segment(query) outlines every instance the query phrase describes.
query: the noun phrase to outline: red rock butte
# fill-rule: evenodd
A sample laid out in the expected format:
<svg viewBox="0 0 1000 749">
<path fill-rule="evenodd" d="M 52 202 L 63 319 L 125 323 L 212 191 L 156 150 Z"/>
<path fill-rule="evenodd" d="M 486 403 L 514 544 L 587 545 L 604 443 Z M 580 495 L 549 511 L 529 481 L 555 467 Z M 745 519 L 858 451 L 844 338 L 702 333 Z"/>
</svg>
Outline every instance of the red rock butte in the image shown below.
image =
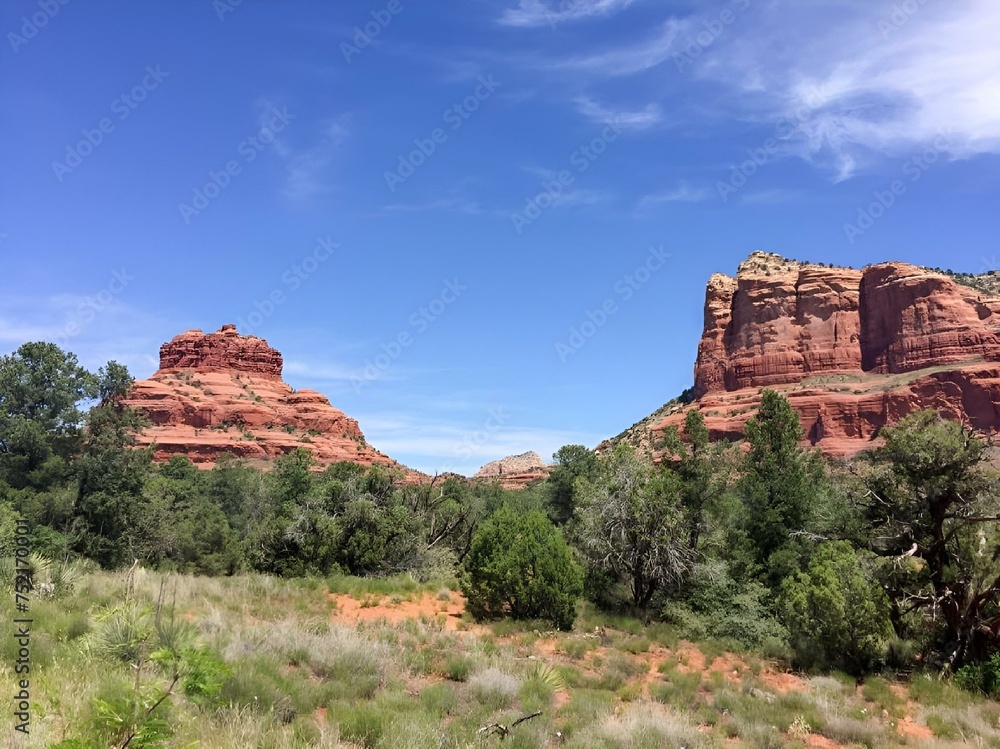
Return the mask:
<svg viewBox="0 0 1000 749">
<path fill-rule="evenodd" d="M 655 435 L 668 426 L 682 424 L 687 408 L 700 410 L 713 438 L 739 438 L 759 403 L 761 389 L 770 388 L 785 394 L 799 415 L 809 441 L 830 455 L 847 456 L 869 447 L 878 430 L 919 409 L 932 408 L 985 434 L 996 434 L 1000 426 L 1000 298 L 955 281 L 950 275 L 899 262 L 882 263 L 859 270 L 801 263 L 756 251 L 741 265 L 735 278 L 715 273 L 707 284 L 703 333 L 694 372 L 694 403 L 688 407 L 675 406 L 644 425 Z"/>
<path fill-rule="evenodd" d="M 474 480 L 494 481 L 499 482 L 503 490 L 518 490 L 526 488 L 529 484 L 546 478 L 552 469 L 534 450 L 514 456 L 510 456 L 488 463 L 480 468 L 473 477 Z"/>
<path fill-rule="evenodd" d="M 136 382 L 126 404 L 145 413 L 152 425 L 139 436 L 141 446 L 153 445 L 155 461 L 162 462 L 175 455 L 186 455 L 199 467 L 210 468 L 226 452 L 266 467 L 269 462 L 299 447 L 309 449 L 320 467 L 342 460 L 365 465 L 378 464 L 400 468 L 410 479 L 421 477 L 367 444 L 357 422 L 332 406 L 324 395 L 311 390 L 294 390 L 282 380 L 283 357 L 262 338 L 240 335 L 234 325 L 224 325 L 218 332 L 207 334 L 195 329 L 182 333 L 160 347 L 160 368 L 147 380 Z"/>
</svg>

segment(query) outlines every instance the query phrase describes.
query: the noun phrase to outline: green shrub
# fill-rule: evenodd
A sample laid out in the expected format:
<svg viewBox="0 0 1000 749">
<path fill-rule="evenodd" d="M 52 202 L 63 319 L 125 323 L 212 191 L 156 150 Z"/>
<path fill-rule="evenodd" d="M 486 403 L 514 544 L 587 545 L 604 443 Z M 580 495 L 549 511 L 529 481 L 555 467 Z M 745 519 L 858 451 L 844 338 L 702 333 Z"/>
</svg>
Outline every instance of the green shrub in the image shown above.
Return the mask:
<svg viewBox="0 0 1000 749">
<path fill-rule="evenodd" d="M 649 689 L 650 696 L 655 700 L 678 708 L 685 709 L 694 707 L 698 698 L 698 689 L 701 684 L 701 672 L 695 672 L 686 674 L 674 669 L 670 669 L 664 675 L 664 680 L 650 684 Z"/>
<path fill-rule="evenodd" d="M 941 715 L 935 713 L 931 713 L 926 716 L 926 722 L 928 727 L 937 738 L 953 740 L 961 738 L 961 731 L 957 726 L 947 720 Z"/>
<path fill-rule="evenodd" d="M 592 637 L 588 638 L 582 637 L 575 637 L 571 639 L 562 640 L 559 646 L 561 651 L 574 660 L 582 659 L 587 653 L 599 647 L 600 643 L 598 639 Z"/>
<path fill-rule="evenodd" d="M 473 540 L 467 560 L 467 577 L 462 583 L 471 613 L 478 619 L 507 616 L 517 619 L 547 619 L 560 629 L 570 629 L 575 618 L 576 604 L 583 591 L 583 578 L 562 535 L 541 511 L 518 513 L 505 505 L 480 527 Z"/>
<path fill-rule="evenodd" d="M 987 696 L 997 696 L 1000 692 L 1000 652 L 993 654 L 989 660 L 967 664 L 958 670 L 955 675 L 955 683 L 962 688 L 974 692 L 979 692 Z"/>
<path fill-rule="evenodd" d="M 131 685 L 123 682 L 110 689 L 104 688 L 93 701 L 93 717 L 92 722 L 94 734 L 110 745 L 118 745 L 124 740 L 131 737 L 129 745 L 140 748 L 161 746 L 172 734 L 169 717 L 170 705 L 167 700 L 161 701 L 164 693 L 161 687 L 146 685 L 137 693 Z M 156 704 L 156 710 L 150 710 Z"/>
<path fill-rule="evenodd" d="M 604 746 L 629 747 L 636 749 L 653 749 L 661 747 L 685 747 L 689 749 L 698 749 L 711 746 L 714 742 L 710 737 L 702 735 L 695 726 L 687 722 L 683 716 L 666 710 L 659 709 L 648 703 L 638 703 L 633 707 L 626 708 L 619 714 L 607 719 L 598 731 L 598 735 L 607 742 Z"/>
<path fill-rule="evenodd" d="M 514 700 L 522 686 L 521 680 L 510 674 L 495 668 L 488 668 L 473 675 L 468 681 L 469 690 L 476 700 L 492 710 L 500 710 L 509 706 Z"/>
<path fill-rule="evenodd" d="M 687 596 L 685 601 L 670 601 L 662 608 L 661 615 L 664 620 L 679 627 L 687 638 L 696 641 L 712 638 L 719 640 L 734 640 L 744 647 L 758 650 L 767 640 L 786 641 L 788 632 L 777 619 L 769 602 L 773 594 L 762 584 L 753 580 L 740 583 L 733 579 L 725 561 L 713 560 L 695 566 L 689 579 Z"/>
<path fill-rule="evenodd" d="M 441 683 L 429 686 L 422 690 L 419 697 L 422 708 L 433 715 L 443 717 L 449 714 L 455 706 L 456 700 L 454 689 L 448 684 Z"/>
<path fill-rule="evenodd" d="M 888 616 L 888 602 L 883 590 L 865 575 L 857 555 L 847 542 L 829 542 L 821 545 L 814 555 L 807 570 L 786 578 L 782 584 L 782 594 L 785 623 L 789 630 L 797 664 L 801 667 L 838 667 L 854 674 L 863 674 L 872 670 L 884 660 L 887 640 L 893 635 Z"/>
<path fill-rule="evenodd" d="M 888 681 L 879 677 L 874 677 L 866 680 L 862 690 L 862 694 L 864 698 L 879 705 L 886 712 L 894 717 L 902 717 L 904 705 L 904 701 L 893 691 Z"/>
<path fill-rule="evenodd" d="M 912 669 L 918 662 L 920 651 L 919 644 L 911 640 L 894 637 L 888 641 L 886 651 L 886 667 L 898 671 L 906 671 Z"/>
<path fill-rule="evenodd" d="M 200 706 L 211 706 L 219 701 L 225 681 L 231 674 L 231 670 L 216 653 L 206 648 L 193 648 L 184 651 L 181 655 L 181 663 L 183 676 L 182 691 L 191 701 Z"/>
<path fill-rule="evenodd" d="M 445 666 L 446 675 L 449 680 L 460 682 L 466 682 L 475 662 L 470 658 L 462 655 L 452 655 L 447 660 Z"/>
<path fill-rule="evenodd" d="M 341 739 L 369 749 L 377 746 L 389 730 L 392 719 L 392 713 L 380 705 L 373 703 L 360 703 L 356 705 L 349 705 L 338 703 L 327 718 L 338 725 Z"/>
</svg>

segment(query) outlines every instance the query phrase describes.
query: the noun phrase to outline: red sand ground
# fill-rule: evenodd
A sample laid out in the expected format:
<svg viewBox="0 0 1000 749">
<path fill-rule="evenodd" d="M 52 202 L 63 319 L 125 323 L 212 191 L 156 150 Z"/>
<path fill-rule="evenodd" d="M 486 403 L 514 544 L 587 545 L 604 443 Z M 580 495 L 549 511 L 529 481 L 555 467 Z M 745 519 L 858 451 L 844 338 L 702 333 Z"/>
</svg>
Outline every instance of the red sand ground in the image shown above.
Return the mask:
<svg viewBox="0 0 1000 749">
<path fill-rule="evenodd" d="M 365 596 L 360 600 L 348 594 L 327 594 L 334 607 L 333 616 L 335 621 L 346 624 L 381 621 L 395 624 L 408 620 L 436 621 L 442 624 L 445 630 L 478 635 L 491 632 L 488 627 L 464 622 L 465 598 L 459 593 L 450 590 L 446 601 L 428 591 L 410 599 L 391 596 Z M 728 681 L 738 684 L 748 665 L 736 655 L 728 653 L 716 657 L 709 666 L 704 655 L 694 644 L 683 642 L 674 650 L 653 643 L 647 652 L 631 655 L 646 664 L 648 670 L 640 678 L 642 693 L 648 696 L 648 687 L 660 677 L 660 665 L 674 658 L 681 673 L 722 673 Z M 559 650 L 560 641 L 553 637 L 540 637 L 530 644 L 532 656 L 548 663 L 566 663 L 589 668 L 594 658 L 606 659 L 611 649 L 602 644 L 590 650 L 579 660 L 575 660 Z M 934 739 L 930 728 L 913 720 L 919 705 L 909 700 L 904 688 L 897 685 L 893 690 L 906 700 L 905 716 L 897 722 L 897 732 L 902 737 L 910 739 Z M 808 691 L 812 688 L 800 677 L 765 665 L 757 675 L 765 685 L 776 692 Z M 840 749 L 841 745 L 822 736 L 810 734 L 803 738 L 812 749 Z M 565 691 L 556 691 L 554 698 L 554 709 L 558 710 L 570 701 L 570 694 Z M 726 739 L 726 747 L 740 747 L 739 739 Z M 516 635 L 497 640 L 516 640 Z M 317 712 L 317 720 L 325 717 Z"/>
<path fill-rule="evenodd" d="M 328 594 L 336 607 L 334 618 L 338 621 L 346 623 L 369 622 L 384 620 L 390 623 L 398 623 L 409 619 L 416 620 L 424 619 L 441 621 L 447 630 L 474 629 L 475 626 L 462 621 L 465 605 L 464 596 L 455 592 L 449 592 L 449 600 L 440 600 L 437 596 L 426 592 L 414 600 L 402 600 L 394 604 L 390 596 L 369 596 L 359 600 L 347 594 Z"/>
</svg>

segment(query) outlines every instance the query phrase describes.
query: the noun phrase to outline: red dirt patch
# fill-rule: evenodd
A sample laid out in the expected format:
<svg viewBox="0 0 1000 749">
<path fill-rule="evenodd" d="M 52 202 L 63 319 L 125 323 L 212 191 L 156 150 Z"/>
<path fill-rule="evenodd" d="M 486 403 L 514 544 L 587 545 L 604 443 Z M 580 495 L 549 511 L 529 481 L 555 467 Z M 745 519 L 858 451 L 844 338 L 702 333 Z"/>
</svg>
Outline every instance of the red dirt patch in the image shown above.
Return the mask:
<svg viewBox="0 0 1000 749">
<path fill-rule="evenodd" d="M 678 671 L 685 674 L 697 672 L 706 672 L 706 667 L 705 658 L 701 651 L 694 645 L 683 641 L 674 652 L 678 660 Z"/>
<path fill-rule="evenodd" d="M 930 728 L 917 722 L 913 717 L 919 709 L 919 705 L 913 701 L 909 699 L 909 690 L 902 684 L 891 684 L 890 689 L 895 696 L 905 701 L 904 710 L 904 717 L 899 720 L 896 727 L 898 735 L 920 739 L 932 739 L 934 735 Z"/>
<path fill-rule="evenodd" d="M 660 677 L 660 666 L 670 658 L 671 652 L 667 649 L 657 645 L 653 645 L 647 653 L 639 654 L 640 659 L 646 663 L 648 670 L 641 680 L 643 693 L 648 696 L 648 689 L 650 685 Z"/>
<path fill-rule="evenodd" d="M 761 681 L 768 687 L 782 694 L 793 691 L 810 691 L 810 688 L 802 678 L 790 673 L 766 671 L 762 670 L 760 674 Z"/>
<path fill-rule="evenodd" d="M 920 739 L 933 739 L 934 735 L 929 727 L 916 723 L 911 715 L 907 715 L 898 721 L 897 726 L 897 733 L 901 736 Z"/>
<path fill-rule="evenodd" d="M 733 654 L 726 653 L 715 658 L 710 667 L 710 671 L 722 673 L 729 682 L 740 684 L 742 674 L 748 668 L 745 662 Z"/>
<path fill-rule="evenodd" d="M 553 708 L 553 712 L 557 712 L 563 707 L 571 701 L 571 694 L 567 691 L 559 690 L 554 693 Z"/>
<path fill-rule="evenodd" d="M 534 648 L 536 652 L 546 660 L 550 662 L 556 661 L 559 642 L 556 638 L 537 639 L 534 643 Z"/>
<path fill-rule="evenodd" d="M 418 598 L 410 600 L 402 600 L 394 603 L 391 596 L 380 596 L 374 605 L 362 605 L 374 599 L 366 596 L 365 601 L 360 601 L 347 594 L 327 594 L 336 606 L 333 616 L 337 621 L 351 623 L 383 620 L 392 623 L 422 619 L 440 622 L 446 630 L 455 631 L 475 628 L 462 620 L 465 607 L 464 597 L 458 592 L 449 592 L 448 600 L 441 600 L 435 595 L 425 592 Z"/>
<path fill-rule="evenodd" d="M 809 734 L 806 738 L 806 742 L 807 746 L 817 749 L 841 749 L 842 745 L 827 738 L 816 734 Z"/>
</svg>

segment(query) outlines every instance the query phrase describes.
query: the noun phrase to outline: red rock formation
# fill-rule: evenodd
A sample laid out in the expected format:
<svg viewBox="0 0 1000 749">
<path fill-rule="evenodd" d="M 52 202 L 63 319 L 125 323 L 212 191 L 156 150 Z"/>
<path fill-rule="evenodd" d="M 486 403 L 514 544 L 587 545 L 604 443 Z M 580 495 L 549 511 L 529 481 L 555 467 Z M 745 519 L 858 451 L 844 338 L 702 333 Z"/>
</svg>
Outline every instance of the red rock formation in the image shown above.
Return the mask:
<svg viewBox="0 0 1000 749">
<path fill-rule="evenodd" d="M 958 285 L 949 277 L 899 263 L 887 263 L 871 267 L 865 274 L 861 285 L 862 349 L 862 369 L 884 373 L 910 372 L 925 367 L 961 362 L 977 356 L 1000 361 L 1000 298 L 984 298 L 973 289 Z"/>
<path fill-rule="evenodd" d="M 472 479 L 499 481 L 505 490 L 517 490 L 522 489 L 532 482 L 546 478 L 551 469 L 536 452 L 530 451 L 519 455 L 506 457 L 489 463 L 481 467 Z"/>
<path fill-rule="evenodd" d="M 849 455 L 867 447 L 881 426 L 894 423 L 912 411 L 930 407 L 986 433 L 1000 431 L 1000 301 L 1000 297 L 987 296 L 940 273 L 898 262 L 873 265 L 861 271 L 802 264 L 764 253 L 754 253 L 740 267 L 736 278 L 713 274 L 707 287 L 704 330 L 695 367 L 695 404 L 714 438 L 738 438 L 759 402 L 760 389 L 770 387 L 785 395 L 799 414 L 809 442 L 831 454 Z M 677 407 L 674 412 L 627 433 L 635 441 L 643 431 L 656 433 L 683 422 L 685 408 Z"/>
<path fill-rule="evenodd" d="M 310 450 L 320 467 L 339 460 L 369 465 L 374 463 L 401 468 L 411 478 L 420 476 L 368 445 L 356 421 L 330 405 L 326 396 L 311 390 L 296 391 L 281 380 L 282 356 L 261 338 L 239 335 L 234 325 L 225 325 L 217 333 L 205 334 L 197 330 L 187 331 L 160 347 L 160 368 L 147 380 L 137 382 L 126 404 L 144 412 L 153 424 L 140 436 L 140 445 L 154 445 L 154 460 L 164 461 L 176 454 L 186 455 L 201 467 L 210 468 L 222 454 L 228 453 L 264 464 L 301 446 Z"/>
<path fill-rule="evenodd" d="M 160 347 L 160 370 L 195 369 L 201 372 L 245 372 L 261 378 L 281 379 L 283 361 L 280 353 L 268 346 L 265 340 L 252 336 L 239 336 L 235 325 L 227 324 L 214 334 L 204 334 L 199 330 L 190 330 L 177 336 Z"/>
<path fill-rule="evenodd" d="M 856 370 L 860 365 L 859 285 L 862 273 L 852 269 L 831 269 L 799 263 L 763 253 L 754 253 L 740 267 L 735 279 L 717 273 L 710 278 L 706 298 L 705 328 L 695 369 L 695 396 L 715 391 L 793 383 L 810 374 Z"/>
</svg>

